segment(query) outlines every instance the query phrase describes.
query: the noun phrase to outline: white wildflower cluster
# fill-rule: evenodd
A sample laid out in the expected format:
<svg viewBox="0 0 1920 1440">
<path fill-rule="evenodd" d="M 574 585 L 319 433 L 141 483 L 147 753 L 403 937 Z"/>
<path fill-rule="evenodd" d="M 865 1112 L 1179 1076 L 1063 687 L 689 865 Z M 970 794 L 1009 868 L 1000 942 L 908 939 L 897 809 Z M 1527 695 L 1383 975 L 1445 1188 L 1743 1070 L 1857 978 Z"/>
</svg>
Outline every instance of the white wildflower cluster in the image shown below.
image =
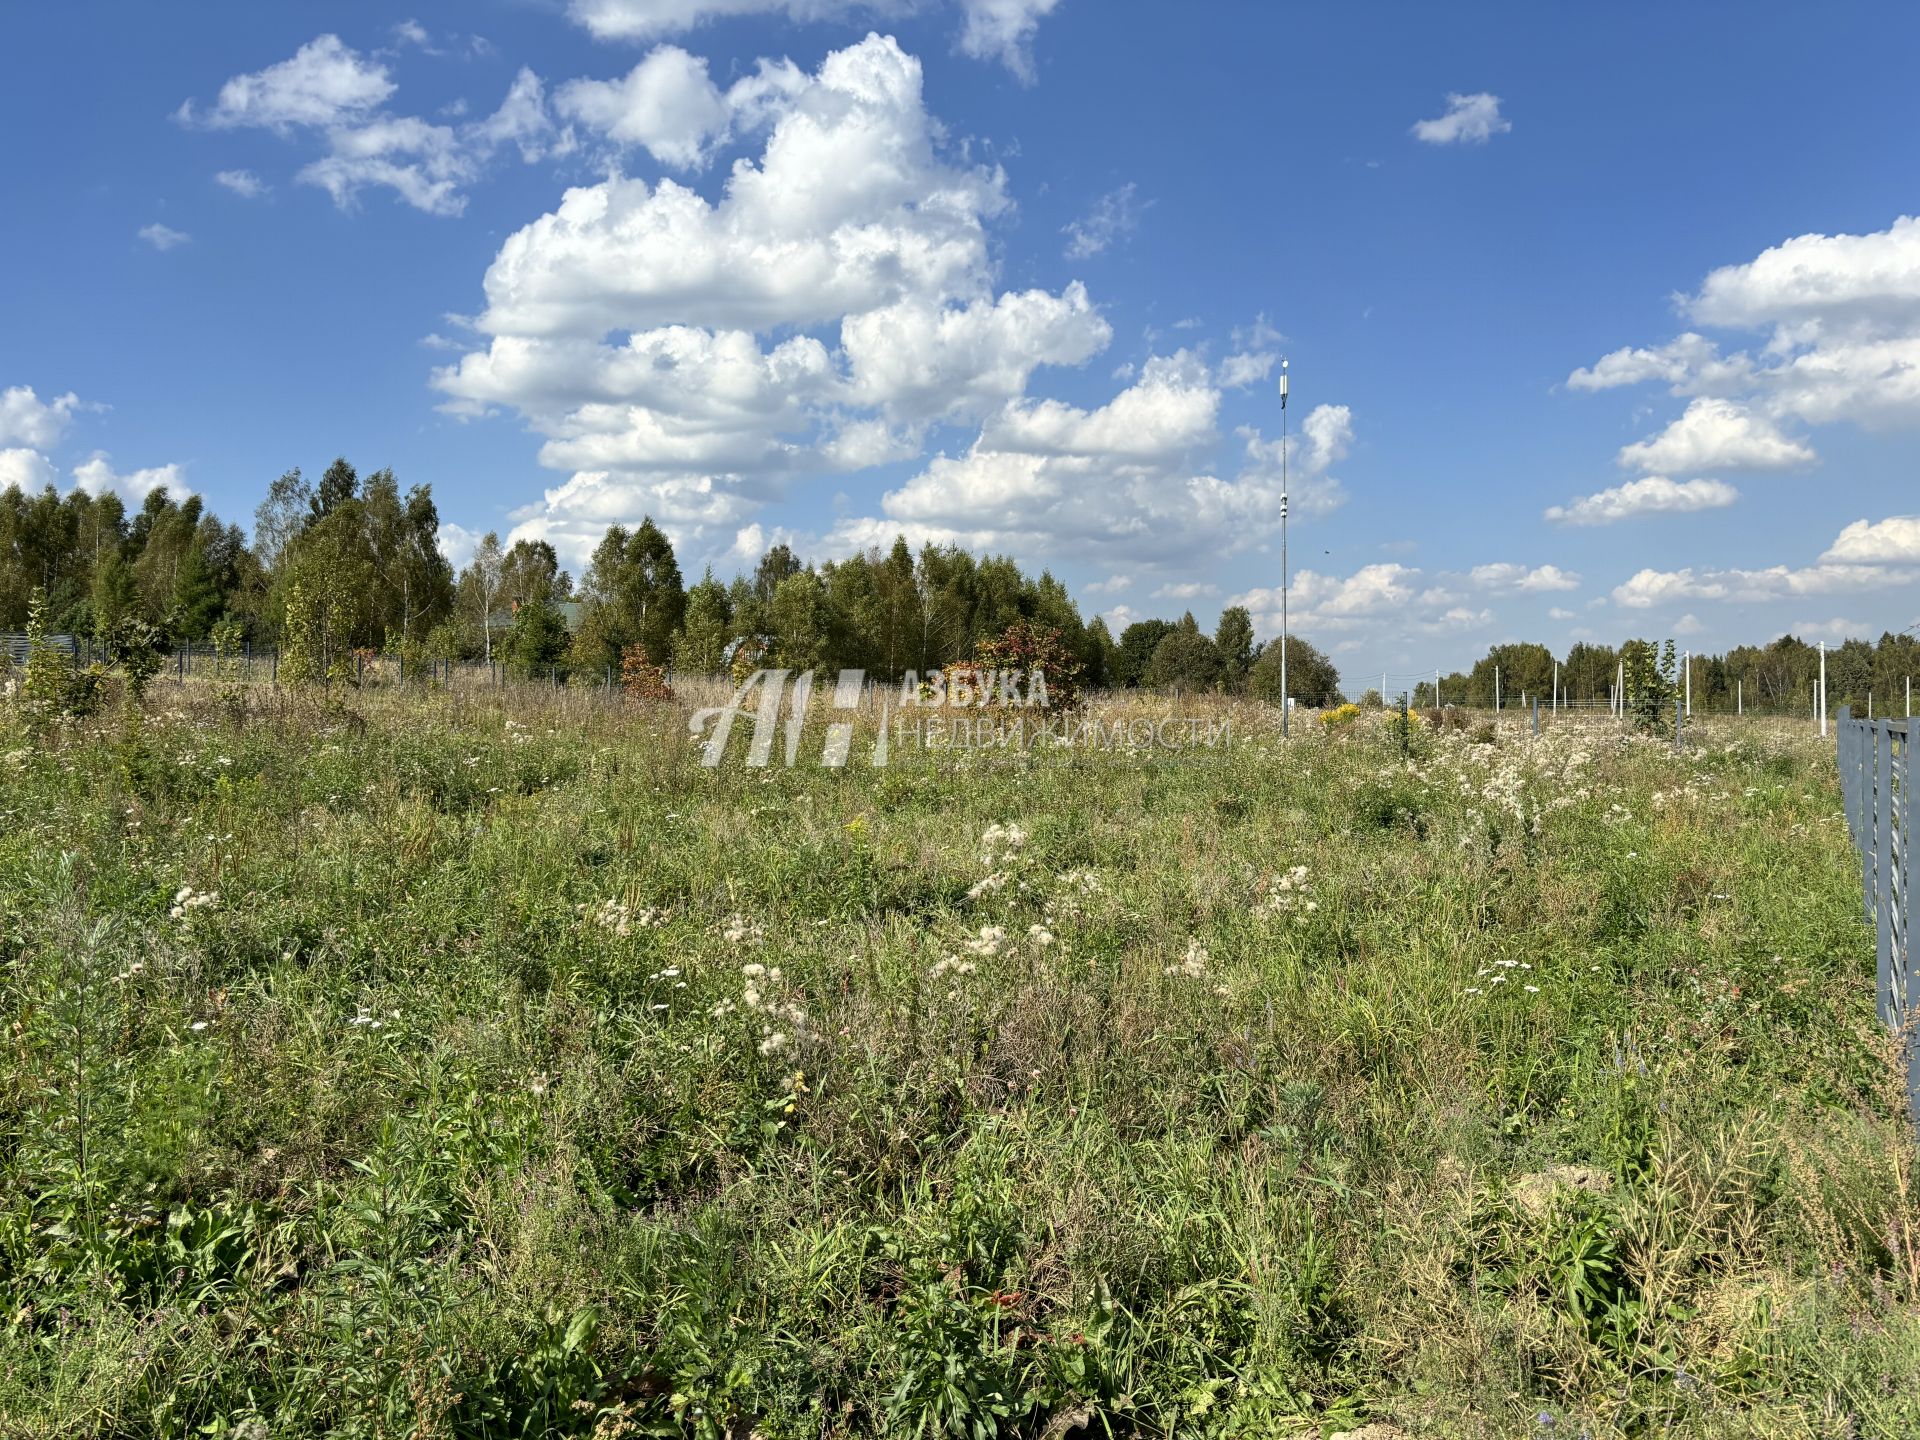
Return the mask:
<svg viewBox="0 0 1920 1440">
<path fill-rule="evenodd" d="M 1441 735 L 1428 768 L 1408 767 L 1417 778 L 1440 789 L 1452 789 L 1464 799 L 1516 821 L 1535 834 L 1542 834 L 1547 815 L 1588 800 L 1593 794 L 1589 771 L 1596 755 L 1588 738 L 1572 730 L 1547 734 L 1523 744 L 1490 746 L 1473 743 L 1457 735 Z M 1485 822 L 1477 809 L 1467 816 L 1471 827 L 1478 829 Z"/>
<path fill-rule="evenodd" d="M 751 962 L 741 967 L 743 982 L 741 997 L 737 1003 L 730 999 L 719 1002 L 710 1012 L 716 1020 L 742 1010 L 753 1016 L 759 1024 L 762 1036 L 756 1048 L 763 1057 L 779 1054 L 808 1038 L 809 1017 L 786 985 L 781 968 Z"/>
<path fill-rule="evenodd" d="M 961 940 L 957 948 L 965 954 L 948 954 L 929 968 L 929 978 L 962 977 L 977 973 L 979 961 L 996 957 L 1011 950 L 1016 943 L 1006 928 L 1000 925 L 984 925 L 975 934 Z M 1037 948 L 1043 949 L 1056 943 L 1056 936 L 1044 925 L 1036 923 L 1028 926 L 1025 939 Z"/>
<path fill-rule="evenodd" d="M 1210 955 L 1203 943 L 1196 937 L 1189 940 L 1184 957 L 1181 961 L 1165 966 L 1163 974 L 1195 980 L 1206 979 Z"/>
<path fill-rule="evenodd" d="M 1657 790 L 1651 796 L 1651 805 L 1659 811 L 1679 806 L 1700 803 L 1718 804 L 1731 798 L 1730 793 L 1721 787 L 1708 775 L 1696 772 L 1690 776 L 1682 786 L 1673 790 Z"/>
<path fill-rule="evenodd" d="M 1014 879 L 1008 867 L 1015 862 L 1028 840 L 1028 832 L 1017 823 L 995 824 L 988 827 L 981 837 L 981 858 L 990 868 L 989 872 L 968 891 L 968 899 L 977 900 L 1001 890 Z M 1023 890 L 1028 887 L 1021 881 L 1018 887 Z"/>
<path fill-rule="evenodd" d="M 968 890 L 969 900 L 978 900 L 1003 888 L 1011 878 L 1007 871 L 992 871 Z"/>
<path fill-rule="evenodd" d="M 197 911 L 214 907 L 218 904 L 219 896 L 217 892 L 198 892 L 190 885 L 183 885 L 175 894 L 169 913 L 173 920 L 184 921 Z"/>
<path fill-rule="evenodd" d="M 1511 977 L 1510 972 L 1517 971 L 1527 972 L 1534 968 L 1530 963 L 1504 959 L 1500 959 L 1478 969 L 1474 978 L 1487 980 L 1487 990 L 1506 984 Z M 1486 993 L 1480 986 L 1468 986 L 1461 994 L 1471 996 Z M 1538 985 L 1523 984 L 1523 988 L 1530 993 L 1538 993 Z"/>
<path fill-rule="evenodd" d="M 728 917 L 721 927 L 721 936 L 732 946 L 765 944 L 765 929 L 762 923 L 737 913 Z"/>
<path fill-rule="evenodd" d="M 583 924 L 589 924 L 623 938 L 630 936 L 636 928 L 649 928 L 661 924 L 665 918 L 664 913 L 652 907 L 643 907 L 637 910 L 620 901 L 608 898 L 595 909 L 583 903 L 575 907 Z"/>
<path fill-rule="evenodd" d="M 996 823 L 988 827 L 981 837 L 982 858 L 988 865 L 997 865 L 1013 860 L 1024 847 L 1029 837 L 1025 829 L 1016 823 L 1002 824 Z"/>
<path fill-rule="evenodd" d="M 1059 889 L 1043 905 L 1043 918 L 1047 925 L 1054 926 L 1066 921 L 1077 920 L 1083 916 L 1088 902 L 1095 897 L 1104 894 L 1105 890 L 1098 877 L 1092 870 L 1081 868 L 1066 872 L 1059 877 Z"/>
<path fill-rule="evenodd" d="M 1006 944 L 1007 932 L 1003 927 L 996 925 L 989 925 L 981 928 L 977 936 L 962 943 L 964 948 L 972 954 L 985 958 L 990 958 L 999 954 Z"/>
<path fill-rule="evenodd" d="M 1318 909 L 1318 903 L 1307 894 L 1310 878 L 1308 866 L 1296 865 L 1283 873 L 1270 876 L 1262 885 L 1263 894 L 1256 908 L 1259 913 L 1270 915 L 1292 913 L 1296 921 L 1304 922 L 1305 917 Z"/>
</svg>

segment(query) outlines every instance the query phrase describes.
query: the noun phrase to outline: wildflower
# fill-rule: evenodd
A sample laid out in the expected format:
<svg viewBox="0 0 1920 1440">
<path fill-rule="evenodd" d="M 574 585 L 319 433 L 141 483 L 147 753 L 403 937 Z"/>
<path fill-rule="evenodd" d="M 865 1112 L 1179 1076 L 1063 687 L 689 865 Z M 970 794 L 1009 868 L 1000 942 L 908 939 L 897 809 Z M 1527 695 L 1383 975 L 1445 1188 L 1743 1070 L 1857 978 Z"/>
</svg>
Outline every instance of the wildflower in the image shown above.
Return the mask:
<svg viewBox="0 0 1920 1440">
<path fill-rule="evenodd" d="M 981 838 L 982 858 L 990 865 L 997 864 L 1014 856 L 1024 847 L 1028 839 L 1027 831 L 1019 825 L 1010 823 L 1005 825 L 995 824 L 988 827 Z"/>
<path fill-rule="evenodd" d="M 774 1031 L 765 1035 L 758 1048 L 760 1055 L 767 1056 L 776 1054 L 784 1050 L 789 1043 L 788 1036 L 782 1032 Z"/>
<path fill-rule="evenodd" d="M 764 927 L 748 917 L 735 913 L 724 923 L 721 936 L 731 945 L 762 945 L 765 939 Z"/>
<path fill-rule="evenodd" d="M 1200 979 L 1205 976 L 1210 956 L 1204 945 L 1196 938 L 1190 938 L 1184 958 L 1179 962 L 1166 966 L 1163 973 L 1171 976 L 1176 975 L 1191 979 Z"/>
<path fill-rule="evenodd" d="M 1041 947 L 1051 946 L 1055 941 L 1055 936 L 1043 926 L 1037 923 L 1029 926 L 1028 937 Z"/>
<path fill-rule="evenodd" d="M 194 1032 L 201 1032 L 206 1030 L 209 1026 L 209 1022 L 201 1020 L 190 1023 L 189 1029 Z"/>
<path fill-rule="evenodd" d="M 196 911 L 217 905 L 219 897 L 217 892 L 198 892 L 190 885 L 183 885 L 175 895 L 169 912 L 171 918 L 178 921 L 186 919 Z"/>
<path fill-rule="evenodd" d="M 976 938 L 962 942 L 965 949 L 976 955 L 990 957 L 998 955 L 1007 938 L 1005 928 L 995 925 L 983 926 Z"/>
<path fill-rule="evenodd" d="M 976 900 L 1001 888 L 1008 882 L 1009 876 L 1004 871 L 995 871 L 990 873 L 968 890 L 968 899 Z"/>
</svg>

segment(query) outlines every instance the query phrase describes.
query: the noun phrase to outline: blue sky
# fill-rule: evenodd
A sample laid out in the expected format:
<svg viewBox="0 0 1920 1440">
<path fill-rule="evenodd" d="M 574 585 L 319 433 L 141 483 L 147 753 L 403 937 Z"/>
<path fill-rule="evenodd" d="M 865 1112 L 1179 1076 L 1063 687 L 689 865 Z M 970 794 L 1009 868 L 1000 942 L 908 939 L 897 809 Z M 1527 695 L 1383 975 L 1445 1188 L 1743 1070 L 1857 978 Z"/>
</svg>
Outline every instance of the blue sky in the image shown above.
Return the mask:
<svg viewBox="0 0 1920 1440">
<path fill-rule="evenodd" d="M 1900 629 L 1920 618 L 1920 505 L 1911 496 L 1920 377 L 1920 236 L 1914 192 L 1919 11 L 1891 5 L 1697 7 L 1160 5 L 1110 0 L 470 0 L 460 5 L 10 5 L 4 16 L 7 223 L 0 230 L 0 481 L 192 489 L 240 520 L 286 467 L 317 473 L 336 454 L 434 486 L 453 551 L 485 529 L 548 536 L 575 566 L 606 523 L 656 515 L 692 569 L 730 571 L 777 537 L 820 559 L 903 533 L 1011 552 L 1116 620 L 1250 603 L 1265 633 L 1277 625 L 1277 357 L 1290 357 L 1295 624 L 1356 678 L 1464 665 L 1495 641 L 1675 635 L 1683 647 Z"/>
</svg>

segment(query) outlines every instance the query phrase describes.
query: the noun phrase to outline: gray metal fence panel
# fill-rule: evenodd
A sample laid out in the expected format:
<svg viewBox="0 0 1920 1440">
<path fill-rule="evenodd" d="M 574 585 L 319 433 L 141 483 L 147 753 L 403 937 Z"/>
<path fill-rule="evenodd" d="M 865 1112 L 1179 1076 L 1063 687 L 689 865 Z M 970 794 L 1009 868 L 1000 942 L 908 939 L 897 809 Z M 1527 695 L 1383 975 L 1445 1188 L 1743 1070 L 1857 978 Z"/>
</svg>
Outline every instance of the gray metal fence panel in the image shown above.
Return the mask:
<svg viewBox="0 0 1920 1440">
<path fill-rule="evenodd" d="M 1920 816 L 1912 768 L 1914 750 L 1906 719 L 1868 720 L 1853 718 L 1848 707 L 1840 707 L 1836 732 L 1836 755 L 1846 824 L 1860 857 L 1864 915 L 1876 934 L 1876 1010 L 1882 1022 L 1902 1037 L 1910 1117 L 1920 1126 L 1920 1037 L 1908 1023 L 1920 1010 L 1920 971 L 1911 962 L 1909 925 L 1911 880 L 1908 862 Z"/>
</svg>

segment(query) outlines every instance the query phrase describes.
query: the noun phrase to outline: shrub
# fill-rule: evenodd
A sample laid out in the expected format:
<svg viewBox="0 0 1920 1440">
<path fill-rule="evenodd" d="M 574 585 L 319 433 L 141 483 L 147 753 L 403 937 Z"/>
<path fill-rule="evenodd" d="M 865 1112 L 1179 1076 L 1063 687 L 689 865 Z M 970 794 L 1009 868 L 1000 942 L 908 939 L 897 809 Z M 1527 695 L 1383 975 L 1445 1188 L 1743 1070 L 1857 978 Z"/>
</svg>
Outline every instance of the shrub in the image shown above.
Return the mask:
<svg viewBox="0 0 1920 1440">
<path fill-rule="evenodd" d="M 650 662 L 646 646 L 638 643 L 625 646 L 622 652 L 621 683 L 623 691 L 629 699 L 646 703 L 659 703 L 673 700 L 674 694 L 662 667 Z"/>
<path fill-rule="evenodd" d="M 977 671 L 1020 671 L 1026 683 L 1021 694 L 1028 695 L 1033 691 L 1035 675 L 1044 677 L 1044 698 L 1036 706 L 1050 713 L 1073 708 L 1078 702 L 1082 663 L 1065 641 L 1060 630 L 1023 619 L 1016 621 L 998 636 L 977 645 L 974 667 Z M 976 679 L 976 686 L 984 682 L 984 676 Z"/>
</svg>

